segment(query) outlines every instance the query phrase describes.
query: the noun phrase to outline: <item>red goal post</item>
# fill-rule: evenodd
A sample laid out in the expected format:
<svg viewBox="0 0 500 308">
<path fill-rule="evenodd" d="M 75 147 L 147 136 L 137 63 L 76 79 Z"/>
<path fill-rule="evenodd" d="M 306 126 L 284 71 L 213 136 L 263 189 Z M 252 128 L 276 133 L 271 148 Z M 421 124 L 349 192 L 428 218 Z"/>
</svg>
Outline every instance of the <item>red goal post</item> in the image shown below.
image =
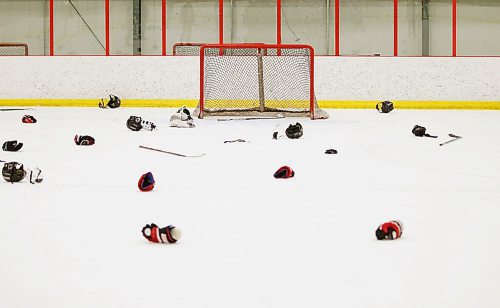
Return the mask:
<svg viewBox="0 0 500 308">
<path fill-rule="evenodd" d="M 27 56 L 28 54 L 28 45 L 24 43 L 23 43 L 22 43 L 0 42 L 0 56 Z"/>
<path fill-rule="evenodd" d="M 246 44 L 205 44 L 200 49 L 200 101 L 193 114 L 201 118 L 208 115 L 220 116 L 231 115 L 243 116 L 254 115 L 263 115 L 308 116 L 312 119 L 321 119 L 328 118 L 328 114 L 319 108 L 314 93 L 314 49 L 308 45 L 245 43 Z"/>
</svg>

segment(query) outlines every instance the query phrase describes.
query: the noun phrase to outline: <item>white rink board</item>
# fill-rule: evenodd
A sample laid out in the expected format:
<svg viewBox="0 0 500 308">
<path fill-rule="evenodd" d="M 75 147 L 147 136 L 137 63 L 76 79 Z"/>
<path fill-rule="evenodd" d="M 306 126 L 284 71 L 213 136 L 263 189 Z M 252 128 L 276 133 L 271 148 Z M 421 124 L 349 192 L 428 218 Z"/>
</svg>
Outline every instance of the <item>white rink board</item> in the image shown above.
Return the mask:
<svg viewBox="0 0 500 308">
<path fill-rule="evenodd" d="M 111 92 L 125 99 L 199 99 L 199 57 L 123 56 L 105 57 L 101 56 L 85 57 L 72 56 L 34 57 L 0 57 L 0 66 L 6 74 L 2 74 L 0 85 L 0 99 L 37 98 L 56 99 L 61 98 L 72 99 L 92 99 L 104 97 Z M 317 100 L 374 100 L 449 101 L 500 101 L 500 57 L 438 57 L 315 57 L 315 89 Z"/>
<path fill-rule="evenodd" d="M 168 121 L 173 109 L 38 108 L 25 111 L 0 112 L 0 141 L 16 139 L 26 145 L 19 153 L 0 152 L 0 159 L 19 161 L 42 169 L 46 178 L 40 185 L 0 183 L 0 240 L 2 251 L 0 266 L 0 307 L 218 307 L 223 308 L 294 307 L 450 307 L 459 308 L 500 306 L 500 230 L 497 225 L 500 214 L 500 113 L 496 111 L 439 111 L 395 110 L 388 114 L 379 114 L 374 110 L 340 110 L 332 112 L 329 120 L 294 119 L 220 122 L 215 119 L 195 120 L 196 129 L 169 129 Z M 141 228 L 152 221 L 162 226 L 173 224 L 183 231 L 183 238 L 175 245 L 151 244 L 141 237 Z M 401 219 L 405 229 L 401 240 L 378 242 L 374 234 L 377 225 L 391 219 Z M 278 122 L 282 128 L 299 120 L 304 127 L 304 138 L 272 140 L 271 136 Z M 157 124 L 157 132 L 132 132 L 124 126 L 129 115 L 138 115 Z M 141 174 L 152 171 L 158 184 L 151 193 L 139 193 L 136 183 Z M 140 144 L 188 154 L 207 154 L 200 158 L 190 159 L 139 149 Z M 297 176 L 288 180 L 275 180 L 272 176 L 276 168 L 286 164 L 293 168 Z M 77 147 L 73 142 L 73 134 L 91 134 L 97 143 L 91 147 Z M 424 125 L 437 139 L 415 137 L 410 132 L 414 124 Z M 25 112 L 34 115 L 39 123 L 25 126 L 20 120 Z M 449 139 L 447 133 L 462 135 L 462 139 L 442 147 L 437 144 Z M 237 138 L 247 139 L 249 143 L 222 143 Z M 338 155 L 324 155 L 326 148 L 338 149 Z"/>
</svg>

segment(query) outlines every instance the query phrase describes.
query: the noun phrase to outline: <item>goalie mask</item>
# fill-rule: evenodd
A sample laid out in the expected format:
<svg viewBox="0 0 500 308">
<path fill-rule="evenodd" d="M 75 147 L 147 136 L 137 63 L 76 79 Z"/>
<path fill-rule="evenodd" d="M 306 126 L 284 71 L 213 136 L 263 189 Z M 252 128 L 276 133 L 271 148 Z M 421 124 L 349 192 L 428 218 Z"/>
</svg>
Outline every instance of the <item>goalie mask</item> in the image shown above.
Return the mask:
<svg viewBox="0 0 500 308">
<path fill-rule="evenodd" d="M 301 124 L 297 122 L 295 125 L 291 124 L 289 126 L 286 130 L 285 133 L 288 138 L 292 139 L 296 139 L 300 138 L 303 134 L 303 129 Z M 274 136 L 273 137 L 274 139 Z"/>
<path fill-rule="evenodd" d="M 379 112 L 384 113 L 388 113 L 394 109 L 393 103 L 389 101 L 384 101 L 376 104 L 376 108 Z"/>
<path fill-rule="evenodd" d="M 143 192 L 148 192 L 154 189 L 155 182 L 154 178 L 151 172 L 147 172 L 141 176 L 138 182 L 138 188 Z"/>
<path fill-rule="evenodd" d="M 192 118 L 189 110 L 184 106 L 178 110 L 177 113 L 179 113 L 181 116 L 181 120 L 184 121 L 191 121 L 191 123 L 193 119 Z"/>
<path fill-rule="evenodd" d="M 23 164 L 16 162 L 6 162 L 2 170 L 2 175 L 5 181 L 13 183 L 18 182 L 19 182 L 24 179 L 26 175 L 26 171 L 24 169 Z"/>
</svg>

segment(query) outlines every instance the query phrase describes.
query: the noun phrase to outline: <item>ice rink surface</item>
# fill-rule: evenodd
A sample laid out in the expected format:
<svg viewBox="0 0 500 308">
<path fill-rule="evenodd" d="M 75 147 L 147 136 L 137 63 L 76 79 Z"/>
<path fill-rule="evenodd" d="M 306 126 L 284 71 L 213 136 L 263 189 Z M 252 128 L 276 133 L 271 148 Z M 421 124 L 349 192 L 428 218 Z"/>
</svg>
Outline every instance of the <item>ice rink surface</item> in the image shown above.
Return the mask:
<svg viewBox="0 0 500 308">
<path fill-rule="evenodd" d="M 17 139 L 25 145 L 18 153 L 0 151 L 0 160 L 23 162 L 27 167 L 38 166 L 44 173 L 44 183 L 38 184 L 0 182 L 0 307 L 215 307 L 219 308 L 294 307 L 500 307 L 500 111 L 442 111 L 395 110 L 387 115 L 371 110 L 328 110 L 331 119 L 315 121 L 303 118 L 221 122 L 211 118 L 195 121 L 195 129 L 169 128 L 169 118 L 175 109 L 34 108 L 30 111 L 0 111 L 0 142 Z M 152 221 L 162 227 L 172 224 L 183 230 L 183 237 L 176 245 L 151 244 L 142 237 L 141 228 Z M 393 241 L 377 241 L 374 232 L 378 225 L 392 219 L 400 219 L 404 225 L 403 238 Z M 278 123 L 281 130 L 298 121 L 304 126 L 304 137 L 298 140 L 270 138 Z M 158 131 L 131 132 L 124 125 L 131 114 L 157 123 Z M 151 193 L 141 193 L 137 187 L 138 178 L 147 171 L 153 172 L 157 185 Z M 140 149 L 139 144 L 187 154 L 207 154 L 199 158 L 186 158 Z M 272 175 L 281 165 L 290 165 L 296 173 L 293 179 L 275 180 Z M 72 140 L 75 134 L 95 136 L 96 144 L 90 147 L 77 147 Z M 416 137 L 410 132 L 417 123 L 438 139 Z M 36 124 L 21 124 L 23 114 L 31 114 L 39 120 Z M 449 140 L 448 133 L 464 136 L 459 140 L 440 147 L 439 143 Z M 323 154 L 327 148 L 338 149 L 338 155 Z M 223 143 L 236 138 L 246 139 L 247 143 Z"/>
</svg>

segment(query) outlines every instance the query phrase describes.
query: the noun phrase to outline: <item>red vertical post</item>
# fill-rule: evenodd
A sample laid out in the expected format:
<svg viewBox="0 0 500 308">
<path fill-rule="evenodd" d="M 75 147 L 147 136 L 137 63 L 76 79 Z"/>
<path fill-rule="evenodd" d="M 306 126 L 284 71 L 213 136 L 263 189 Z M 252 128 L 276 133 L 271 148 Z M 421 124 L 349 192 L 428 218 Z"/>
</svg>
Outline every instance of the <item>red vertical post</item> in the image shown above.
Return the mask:
<svg viewBox="0 0 500 308">
<path fill-rule="evenodd" d="M 109 56 L 110 54 L 110 13 L 109 0 L 105 0 L 105 30 L 106 42 L 105 53 L 106 51 L 106 56 Z"/>
<path fill-rule="evenodd" d="M 398 56 L 398 0 L 394 0 L 394 20 L 393 24 L 394 30 L 394 45 L 393 54 L 394 56 Z"/>
<path fill-rule="evenodd" d="M 224 39 L 223 34 L 224 34 L 223 29 L 223 18 L 224 20 L 223 13 L 223 5 L 224 0 L 219 0 L 219 44 L 223 44 L 224 43 Z"/>
<path fill-rule="evenodd" d="M 309 47 L 310 55 L 310 98 L 309 96 L 310 102 L 310 110 L 312 111 L 310 117 L 313 121 L 314 120 L 314 116 L 315 106 L 314 102 L 315 98 L 314 87 L 314 49 L 311 47 Z"/>
<path fill-rule="evenodd" d="M 452 56 L 456 56 L 457 54 L 456 50 L 457 48 L 457 0 L 452 0 Z"/>
<path fill-rule="evenodd" d="M 50 56 L 53 56 L 54 54 L 54 0 L 50 0 L 49 3 L 49 48 L 49 52 Z"/>
<path fill-rule="evenodd" d="M 200 74 L 200 92 L 199 109 L 199 113 L 198 117 L 201 119 L 203 118 L 204 104 L 204 87 L 203 89 L 204 83 L 204 58 L 205 48 L 203 45 L 200 49 L 200 70 L 199 68 Z M 222 48 L 221 51 L 222 53 Z"/>
<path fill-rule="evenodd" d="M 339 56 L 340 52 L 339 51 L 339 46 L 340 26 L 340 0 L 335 0 L 335 55 L 338 56 Z"/>
<path fill-rule="evenodd" d="M 281 44 L 281 37 L 282 33 L 281 24 L 281 0 L 277 0 L 277 43 L 278 45 Z"/>
<path fill-rule="evenodd" d="M 166 0 L 162 0 L 162 5 L 161 9 L 162 13 L 162 22 L 161 20 L 162 26 L 162 54 L 164 57 L 167 53 L 166 48 L 167 50 L 166 31 Z"/>
</svg>

